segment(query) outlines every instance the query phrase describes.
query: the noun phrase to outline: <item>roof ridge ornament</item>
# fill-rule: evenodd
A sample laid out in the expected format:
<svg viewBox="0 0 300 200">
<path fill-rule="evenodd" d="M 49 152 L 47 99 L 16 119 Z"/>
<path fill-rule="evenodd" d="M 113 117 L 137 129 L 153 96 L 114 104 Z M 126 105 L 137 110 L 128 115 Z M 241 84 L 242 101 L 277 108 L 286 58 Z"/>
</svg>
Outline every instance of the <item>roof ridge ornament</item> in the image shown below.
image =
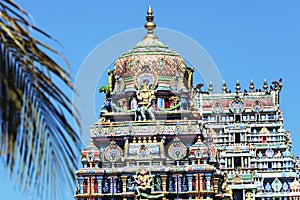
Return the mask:
<svg viewBox="0 0 300 200">
<path fill-rule="evenodd" d="M 144 26 L 147 30 L 147 34 L 144 39 L 149 38 L 154 39 L 158 39 L 155 34 L 153 34 L 155 27 L 156 29 L 156 25 L 153 21 L 154 19 L 153 12 L 150 5 L 149 5 L 147 13 L 148 15 L 146 17 L 146 21 L 147 21 Z"/>
</svg>

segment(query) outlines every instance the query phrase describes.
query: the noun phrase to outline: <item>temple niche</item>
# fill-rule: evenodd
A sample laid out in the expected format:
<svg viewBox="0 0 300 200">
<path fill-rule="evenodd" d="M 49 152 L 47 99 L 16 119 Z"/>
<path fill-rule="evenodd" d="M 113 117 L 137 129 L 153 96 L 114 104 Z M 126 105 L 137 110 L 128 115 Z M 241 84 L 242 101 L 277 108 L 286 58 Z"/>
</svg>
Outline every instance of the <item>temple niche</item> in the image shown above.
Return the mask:
<svg viewBox="0 0 300 200">
<path fill-rule="evenodd" d="M 282 88 L 282 80 L 275 81 L 269 86 L 265 79 L 263 89 L 255 89 L 253 80 L 250 82 L 249 89 L 241 93 L 241 85 L 237 81 L 234 93 L 227 89 L 226 82 L 221 85 L 223 93 L 214 93 L 214 87 L 212 81 L 208 86 L 208 91 L 202 91 L 203 83 L 194 84 L 193 76 L 194 66 L 188 66 L 181 56 L 160 41 L 154 33 L 155 26 L 153 12 L 149 6 L 145 26 L 147 33 L 143 40 L 116 60 L 112 69 L 108 70 L 108 78 L 107 85 L 102 86 L 98 91 L 105 94 L 104 104 L 100 109 L 99 120 L 90 127 L 91 143 L 82 151 L 81 160 L 83 167 L 76 172 L 78 185 L 76 189 L 75 199 L 82 200 L 133 199 L 192 199 L 275 200 L 300 199 L 299 166 L 299 158 L 294 156 L 291 151 L 292 143 L 289 132 L 284 129 L 282 112 L 279 108 L 279 95 Z"/>
</svg>

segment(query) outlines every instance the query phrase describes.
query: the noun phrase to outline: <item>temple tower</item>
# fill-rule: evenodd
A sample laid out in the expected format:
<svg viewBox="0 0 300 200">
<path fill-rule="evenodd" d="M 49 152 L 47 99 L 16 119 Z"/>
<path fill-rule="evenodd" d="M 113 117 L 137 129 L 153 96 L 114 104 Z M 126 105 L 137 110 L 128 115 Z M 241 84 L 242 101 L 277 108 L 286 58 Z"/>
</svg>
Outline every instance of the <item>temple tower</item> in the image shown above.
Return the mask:
<svg viewBox="0 0 300 200">
<path fill-rule="evenodd" d="M 204 92 L 200 86 L 204 84 L 193 85 L 193 77 L 194 67 L 188 65 L 178 53 L 161 42 L 155 34 L 155 26 L 153 13 L 150 6 L 147 13 L 145 26 L 146 34 L 142 41 L 119 57 L 114 64 L 113 69 L 108 70 L 108 84 L 101 87 L 99 91 L 105 93 L 104 105 L 100 109 L 99 120 L 90 127 L 91 142 L 81 153 L 82 168 L 76 172 L 78 184 L 75 196 L 77 200 L 134 199 L 221 199 L 248 200 L 299 199 L 299 159 L 294 160 L 291 150 L 292 144 L 289 131 L 285 130 L 283 121 L 282 112 L 279 108 L 279 97 L 282 86 L 282 80 L 272 82 L 270 87 L 265 79 L 263 89 L 255 89 L 253 81 L 250 82 L 249 91 L 242 92 L 240 82 L 236 82 L 235 92 L 228 91 L 225 80 L 221 86 L 215 86 L 212 82 L 207 86 L 208 90 Z M 222 93 L 214 93 L 214 87 L 222 87 Z"/>
</svg>

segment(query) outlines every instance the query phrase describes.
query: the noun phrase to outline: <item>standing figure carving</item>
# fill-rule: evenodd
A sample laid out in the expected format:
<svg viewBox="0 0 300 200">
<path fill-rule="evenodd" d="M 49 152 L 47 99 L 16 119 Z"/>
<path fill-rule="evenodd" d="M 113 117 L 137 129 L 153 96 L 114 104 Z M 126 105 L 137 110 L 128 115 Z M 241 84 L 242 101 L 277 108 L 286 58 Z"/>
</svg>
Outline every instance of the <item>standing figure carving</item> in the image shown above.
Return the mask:
<svg viewBox="0 0 300 200">
<path fill-rule="evenodd" d="M 149 120 L 155 120 L 154 109 L 152 105 L 152 100 L 155 99 L 155 96 L 153 92 L 149 91 L 149 90 L 146 84 L 144 84 L 142 90 L 137 92 L 136 94 L 138 102 L 138 107 L 137 109 L 140 116 L 144 121 L 148 119 Z M 149 116 L 147 117 L 146 118 L 146 113 Z M 139 119 L 139 116 L 138 117 Z"/>
</svg>

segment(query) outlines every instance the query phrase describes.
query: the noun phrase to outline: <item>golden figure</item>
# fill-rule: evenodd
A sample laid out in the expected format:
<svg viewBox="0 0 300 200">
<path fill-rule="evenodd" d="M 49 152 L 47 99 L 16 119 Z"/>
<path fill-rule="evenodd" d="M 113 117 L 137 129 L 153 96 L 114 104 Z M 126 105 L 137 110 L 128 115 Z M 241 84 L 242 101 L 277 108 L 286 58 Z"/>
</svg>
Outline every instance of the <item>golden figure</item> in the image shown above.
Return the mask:
<svg viewBox="0 0 300 200">
<path fill-rule="evenodd" d="M 152 92 L 148 90 L 150 89 L 148 89 L 146 84 L 144 84 L 144 85 L 141 92 L 139 90 L 137 93 L 137 99 L 141 101 L 140 103 L 147 107 L 149 107 L 151 105 L 151 101 L 153 97 L 152 93 L 150 93 Z"/>
<path fill-rule="evenodd" d="M 136 172 L 136 174 L 134 178 L 137 184 L 137 190 L 138 196 L 140 195 L 141 191 L 148 189 L 151 189 L 152 176 L 150 171 L 147 171 L 144 166 L 143 164 L 140 170 Z"/>
</svg>

